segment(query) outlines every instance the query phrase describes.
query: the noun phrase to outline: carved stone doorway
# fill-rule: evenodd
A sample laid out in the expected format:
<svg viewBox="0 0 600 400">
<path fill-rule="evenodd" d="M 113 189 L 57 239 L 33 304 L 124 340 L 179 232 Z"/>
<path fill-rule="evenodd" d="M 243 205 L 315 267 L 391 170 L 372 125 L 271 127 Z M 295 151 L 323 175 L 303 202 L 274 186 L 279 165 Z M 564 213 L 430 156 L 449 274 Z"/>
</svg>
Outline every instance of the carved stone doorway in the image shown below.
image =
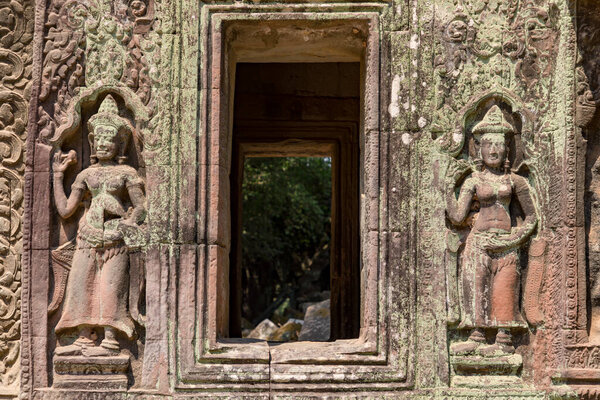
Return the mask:
<svg viewBox="0 0 600 400">
<path fill-rule="evenodd" d="M 330 157 L 332 162 L 330 277 L 331 340 L 359 337 L 360 289 L 359 212 L 358 130 L 360 109 L 360 63 L 272 63 L 268 64 L 237 64 L 234 100 L 233 149 L 231 176 L 232 244 L 230 256 L 230 337 L 240 337 L 242 301 L 242 209 L 241 204 L 244 163 L 245 157 Z M 269 213 L 269 205 L 265 204 L 264 211 Z"/>
</svg>

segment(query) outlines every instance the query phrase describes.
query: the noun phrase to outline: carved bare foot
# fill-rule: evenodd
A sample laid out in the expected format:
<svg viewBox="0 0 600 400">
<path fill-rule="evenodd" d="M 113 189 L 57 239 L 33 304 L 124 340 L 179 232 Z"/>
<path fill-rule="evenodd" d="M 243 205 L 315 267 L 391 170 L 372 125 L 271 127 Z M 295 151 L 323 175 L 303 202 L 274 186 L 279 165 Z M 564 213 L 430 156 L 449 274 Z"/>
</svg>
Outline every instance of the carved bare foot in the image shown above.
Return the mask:
<svg viewBox="0 0 600 400">
<path fill-rule="evenodd" d="M 490 357 L 491 356 L 500 356 L 510 354 L 514 354 L 515 349 L 512 343 L 512 335 L 509 330 L 503 329 L 499 329 L 496 338 L 495 343 L 491 345 L 486 345 L 482 346 L 478 349 L 478 353 L 484 356 Z"/>
<path fill-rule="evenodd" d="M 475 352 L 479 347 L 481 343 L 469 340 L 463 342 L 453 343 L 450 347 L 450 352 L 454 355 L 467 355 Z"/>
<path fill-rule="evenodd" d="M 100 346 L 88 347 L 86 347 L 83 351 L 83 355 L 87 357 L 102 357 L 115 356 L 120 354 L 120 351 L 103 347 L 101 344 Z"/>
<path fill-rule="evenodd" d="M 70 345 L 57 347 L 55 350 L 55 355 L 60 356 L 67 356 L 82 355 L 82 347 L 74 343 Z"/>
<path fill-rule="evenodd" d="M 463 342 L 454 343 L 450 346 L 450 350 L 451 354 L 456 355 L 467 355 L 473 353 L 481 346 L 485 343 L 485 336 L 483 332 L 479 329 L 474 329 L 467 340 Z"/>
<path fill-rule="evenodd" d="M 496 343 L 482 346 L 478 349 L 478 353 L 486 357 L 501 356 L 510 354 L 514 354 L 515 350 L 513 346 Z"/>
<path fill-rule="evenodd" d="M 74 343 L 70 345 L 57 347 L 55 350 L 55 354 L 59 356 L 65 356 L 82 355 L 85 349 L 89 347 L 94 347 L 95 343 L 88 337 L 84 336 L 80 336 Z"/>
<path fill-rule="evenodd" d="M 105 331 L 105 337 L 100 345 L 101 346 L 88 347 L 84 349 L 83 354 L 89 357 L 98 357 L 115 356 L 120 354 L 120 347 L 116 338 L 116 333 L 114 329 L 106 326 Z"/>
</svg>

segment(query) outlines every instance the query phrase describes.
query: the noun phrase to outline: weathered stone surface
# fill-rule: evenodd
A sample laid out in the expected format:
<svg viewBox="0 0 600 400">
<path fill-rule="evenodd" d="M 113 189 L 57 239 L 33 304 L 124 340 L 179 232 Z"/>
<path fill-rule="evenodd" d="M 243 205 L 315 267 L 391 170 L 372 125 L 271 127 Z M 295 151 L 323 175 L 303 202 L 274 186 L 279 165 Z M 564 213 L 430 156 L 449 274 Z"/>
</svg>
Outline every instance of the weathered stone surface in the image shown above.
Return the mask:
<svg viewBox="0 0 600 400">
<path fill-rule="evenodd" d="M 32 92 L 33 46 L 33 34 L 34 2 L 26 0 L 0 2 L 0 173 L 0 398 L 18 396 L 20 383 L 22 348 L 21 344 L 22 332 L 22 306 L 21 297 L 24 293 L 22 288 L 23 278 L 22 268 L 23 248 L 24 200 L 25 186 L 24 175 L 28 146 L 26 142 L 27 134 L 26 128 L 31 116 L 28 104 Z"/>
<path fill-rule="evenodd" d="M 270 340 L 278 342 L 283 342 L 294 341 L 298 340 L 299 334 L 302 328 L 304 321 L 295 319 L 290 319 L 283 325 L 276 330 L 271 336 Z"/>
<path fill-rule="evenodd" d="M 274 323 L 268 319 L 265 319 L 258 324 L 247 336 L 248 338 L 253 339 L 270 340 L 274 333 L 278 331 L 278 326 Z"/>
<path fill-rule="evenodd" d="M 330 334 L 330 300 L 326 300 L 312 305 L 307 308 L 304 318 L 304 323 L 297 340 L 306 341 L 325 341 L 329 340 Z"/>
<path fill-rule="evenodd" d="M 108 356 L 97 358 L 82 356 L 56 356 L 54 360 L 54 387 L 59 388 L 68 388 L 77 390 L 104 389 L 126 389 L 128 381 L 127 374 L 129 367 L 129 357 L 124 355 L 117 356 Z"/>
</svg>

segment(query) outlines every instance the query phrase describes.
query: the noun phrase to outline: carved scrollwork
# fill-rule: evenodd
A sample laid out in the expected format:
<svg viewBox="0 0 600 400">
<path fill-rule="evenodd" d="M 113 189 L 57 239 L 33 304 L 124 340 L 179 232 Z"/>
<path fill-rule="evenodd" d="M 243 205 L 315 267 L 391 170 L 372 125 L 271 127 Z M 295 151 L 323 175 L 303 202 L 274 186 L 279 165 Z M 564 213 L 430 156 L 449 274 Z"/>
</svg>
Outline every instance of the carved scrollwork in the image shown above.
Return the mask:
<svg viewBox="0 0 600 400">
<path fill-rule="evenodd" d="M 8 49 L 14 52 L 20 52 L 24 47 L 30 43 L 33 37 L 33 5 L 27 2 L 22 2 L 14 0 L 0 0 L 0 42 L 2 49 Z M 27 54 L 19 54 L 22 56 L 27 57 Z"/>
<path fill-rule="evenodd" d="M 442 52 L 435 58 L 436 94 L 435 112 L 432 125 L 438 130 L 450 128 L 444 122 L 444 118 L 451 119 L 465 106 L 469 99 L 497 87 L 505 86 L 507 82 L 512 86 L 506 88 L 515 93 L 526 101 L 547 98 L 552 84 L 551 76 L 558 44 L 557 12 L 555 7 L 542 7 L 530 1 L 501 1 L 461 0 L 456 2 L 455 13 L 441 26 Z M 545 102 L 541 107 L 547 107 L 550 102 Z"/>
<path fill-rule="evenodd" d="M 600 369 L 600 347 L 591 345 L 577 345 L 573 346 L 569 346 L 568 349 L 567 366 L 570 368 L 591 369 L 595 370 Z"/>
<path fill-rule="evenodd" d="M 0 66 L 2 73 L 2 83 L 4 86 L 8 86 L 13 83 L 18 81 L 21 78 L 24 71 L 24 63 L 22 59 L 15 53 L 4 49 L 0 49 Z"/>
<path fill-rule="evenodd" d="M 72 0 L 54 0 L 50 6 L 47 18 L 42 77 L 38 123 L 40 127 L 39 139 L 46 142 L 54 135 L 54 130 L 66 121 L 66 111 L 71 101 L 77 94 L 81 87 L 94 85 L 98 82 L 109 85 L 124 85 L 135 91 L 146 105 L 150 100 L 152 83 L 148 73 L 147 56 L 153 49 L 145 43 L 144 36 L 149 34 L 154 14 L 153 0 L 137 0 L 126 3 L 116 2 L 110 11 L 105 10 L 103 4 L 89 3 Z"/>
<path fill-rule="evenodd" d="M 580 58 L 576 71 L 577 84 L 576 91 L 577 100 L 576 105 L 576 121 L 578 126 L 585 127 L 590 123 L 594 116 L 597 108 L 593 93 L 589 85 L 587 76 L 586 75 Z"/>
<path fill-rule="evenodd" d="M 18 384 L 21 329 L 20 321 L 21 317 L 20 301 L 21 295 L 21 270 L 23 195 L 24 145 L 26 134 L 28 99 L 32 68 L 31 47 L 34 20 L 32 2 L 20 0 L 0 0 L 0 393 L 16 394 Z"/>
<path fill-rule="evenodd" d="M 52 136 L 56 125 L 60 125 L 64 118 L 64 113 L 69 101 L 76 93 L 77 88 L 83 84 L 83 63 L 85 38 L 83 30 L 85 19 L 88 15 L 88 10 L 86 6 L 76 1 L 71 1 L 57 1 L 52 3 L 48 13 L 46 25 L 47 31 L 44 44 L 41 88 L 39 98 L 41 103 L 51 102 L 51 96 L 54 97 L 52 109 L 48 111 L 41 105 L 38 110 L 40 131 L 39 135 L 42 141 Z"/>
</svg>

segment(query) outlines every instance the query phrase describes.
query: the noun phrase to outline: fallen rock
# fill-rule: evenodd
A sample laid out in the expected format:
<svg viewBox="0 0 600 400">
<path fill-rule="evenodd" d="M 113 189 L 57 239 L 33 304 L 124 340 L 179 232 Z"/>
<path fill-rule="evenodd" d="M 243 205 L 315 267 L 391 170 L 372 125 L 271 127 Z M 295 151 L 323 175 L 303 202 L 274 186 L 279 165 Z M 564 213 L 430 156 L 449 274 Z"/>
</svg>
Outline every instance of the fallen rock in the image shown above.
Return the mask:
<svg viewBox="0 0 600 400">
<path fill-rule="evenodd" d="M 328 299 L 310 306 L 307 309 L 304 319 L 304 323 L 297 340 L 304 341 L 328 341 L 330 337 L 330 300 Z"/>
<path fill-rule="evenodd" d="M 303 313 L 304 314 L 306 314 L 307 308 L 315 304 L 317 304 L 317 302 L 313 302 L 315 301 L 311 302 L 304 302 L 299 304 L 299 307 Z"/>
<path fill-rule="evenodd" d="M 270 340 L 271 337 L 276 330 L 277 332 L 278 326 L 269 319 L 266 319 L 261 322 L 248 334 L 247 338 L 266 340 Z"/>
<path fill-rule="evenodd" d="M 297 319 L 289 319 L 286 323 L 275 331 L 269 340 L 280 342 L 294 341 L 298 340 L 298 335 L 303 325 L 304 321 Z"/>
</svg>

